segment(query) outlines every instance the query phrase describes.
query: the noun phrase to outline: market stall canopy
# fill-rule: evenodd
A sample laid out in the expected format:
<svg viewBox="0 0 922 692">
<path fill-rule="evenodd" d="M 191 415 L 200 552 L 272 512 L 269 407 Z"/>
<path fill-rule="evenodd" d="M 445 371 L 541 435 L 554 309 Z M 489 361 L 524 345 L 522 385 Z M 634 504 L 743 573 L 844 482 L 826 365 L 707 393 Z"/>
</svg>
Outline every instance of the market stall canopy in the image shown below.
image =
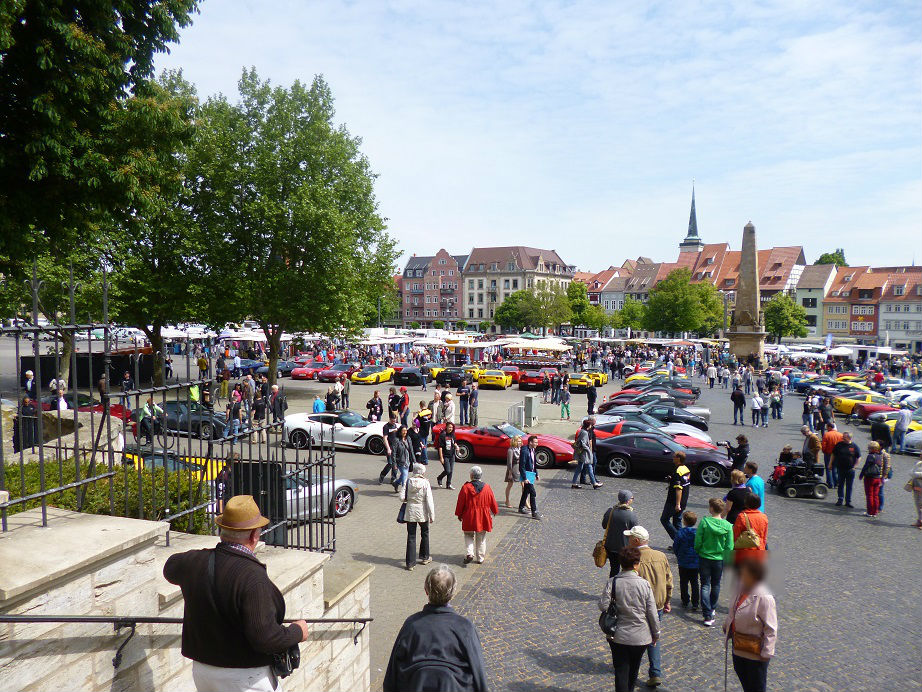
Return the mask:
<svg viewBox="0 0 922 692">
<path fill-rule="evenodd" d="M 543 338 L 545 339 L 514 341 L 506 345 L 507 348 L 512 349 L 540 351 L 564 351 L 571 350 L 572 347 L 558 340 Z"/>
<path fill-rule="evenodd" d="M 853 353 L 852 349 L 844 346 L 840 346 L 829 350 L 827 354 L 831 356 L 851 356 Z"/>
</svg>

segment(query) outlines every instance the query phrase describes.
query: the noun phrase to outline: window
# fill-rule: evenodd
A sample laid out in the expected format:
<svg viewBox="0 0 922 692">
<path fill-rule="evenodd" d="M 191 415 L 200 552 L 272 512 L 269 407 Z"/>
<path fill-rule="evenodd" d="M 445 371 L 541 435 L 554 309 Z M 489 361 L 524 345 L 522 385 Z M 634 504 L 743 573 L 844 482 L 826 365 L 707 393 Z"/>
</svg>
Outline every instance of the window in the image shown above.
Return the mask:
<svg viewBox="0 0 922 692">
<path fill-rule="evenodd" d="M 474 316 L 474 309 L 469 309 L 468 312 L 468 316 L 469 318 L 473 318 Z"/>
<path fill-rule="evenodd" d="M 510 280 L 508 279 L 504 279 L 503 284 L 503 288 L 505 289 L 509 289 L 510 287 Z"/>
<path fill-rule="evenodd" d="M 478 279 L 477 284 L 477 289 L 482 290 L 484 286 L 484 282 L 483 279 Z"/>
<path fill-rule="evenodd" d="M 424 274 L 423 270 L 416 270 L 416 277 L 422 277 Z"/>
<path fill-rule="evenodd" d="M 494 263 L 496 262 L 492 263 L 491 262 L 490 271 L 498 271 L 498 263 Z"/>
<path fill-rule="evenodd" d="M 478 318 L 483 318 L 483 310 L 484 309 L 480 308 L 477 310 L 478 314 Z"/>
<path fill-rule="evenodd" d="M 440 276 L 444 276 L 445 274 L 445 270 L 440 270 L 439 274 Z"/>
<path fill-rule="evenodd" d="M 406 310 L 406 316 L 409 317 L 411 313 L 411 311 L 410 310 Z"/>
<path fill-rule="evenodd" d="M 908 321 L 904 321 L 902 324 L 902 329 L 905 330 L 909 330 L 910 328 L 910 324 Z"/>
<path fill-rule="evenodd" d="M 512 288 L 513 290 L 517 290 L 518 288 L 518 279 L 512 279 Z"/>
<path fill-rule="evenodd" d="M 454 272 L 454 270 L 448 270 L 448 276 L 453 276 Z"/>
<path fill-rule="evenodd" d="M 507 265 L 507 270 L 510 271 L 515 271 L 516 266 L 514 261 L 509 261 Z"/>
<path fill-rule="evenodd" d="M 474 302 L 474 294 L 468 294 L 468 302 L 469 304 L 473 304 Z"/>
<path fill-rule="evenodd" d="M 905 285 L 897 285 L 899 286 L 894 286 L 893 292 L 895 296 L 900 296 L 904 295 L 905 287 Z"/>
<path fill-rule="evenodd" d="M 446 265 L 447 264 L 447 260 L 445 258 L 441 258 L 438 263 L 438 264 L 442 265 Z"/>
<path fill-rule="evenodd" d="M 473 279 L 469 279 L 468 284 L 468 288 L 469 290 L 473 290 L 474 288 L 474 281 Z"/>
<path fill-rule="evenodd" d="M 817 323 L 817 319 L 816 315 L 807 315 L 806 318 L 807 326 L 812 327 L 816 327 Z"/>
<path fill-rule="evenodd" d="M 866 300 L 873 298 L 873 289 L 858 289 L 858 298 Z"/>
<path fill-rule="evenodd" d="M 802 298 L 802 306 L 806 308 L 817 308 L 817 298 Z"/>
<path fill-rule="evenodd" d="M 484 271 L 485 265 L 482 263 L 480 263 L 479 266 L 479 271 L 482 272 Z"/>
</svg>

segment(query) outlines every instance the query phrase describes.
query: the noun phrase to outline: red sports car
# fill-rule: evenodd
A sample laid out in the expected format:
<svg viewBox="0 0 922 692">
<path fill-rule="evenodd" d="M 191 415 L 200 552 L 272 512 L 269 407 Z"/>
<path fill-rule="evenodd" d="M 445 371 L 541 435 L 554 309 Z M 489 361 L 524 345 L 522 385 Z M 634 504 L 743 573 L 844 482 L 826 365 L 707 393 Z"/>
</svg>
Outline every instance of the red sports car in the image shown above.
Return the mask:
<svg viewBox="0 0 922 692">
<path fill-rule="evenodd" d="M 517 366 L 509 365 L 498 368 L 502 371 L 510 375 L 511 375 L 513 384 L 519 383 L 521 378 L 522 372 Z"/>
<path fill-rule="evenodd" d="M 539 390 L 542 388 L 543 380 L 543 376 L 541 372 L 537 371 L 524 371 L 520 374 L 518 382 L 520 391 L 528 389 Z"/>
<path fill-rule="evenodd" d="M 457 445 L 456 461 L 470 462 L 476 459 L 493 460 L 505 462 L 508 449 L 513 437 L 519 436 L 526 443 L 530 435 L 507 423 L 473 428 L 467 426 L 457 426 L 455 430 Z M 560 437 L 551 435 L 537 434 L 538 445 L 535 451 L 536 465 L 540 468 L 550 468 L 574 460 L 572 443 Z M 445 424 L 439 424 L 433 427 L 433 438 L 437 447 Z"/>
<path fill-rule="evenodd" d="M 613 437 L 628 433 L 646 432 L 664 435 L 685 447 L 703 449 L 716 449 L 717 446 L 694 437 L 682 434 L 669 434 L 641 421 L 631 420 L 623 420 L 616 422 L 601 423 L 595 426 L 595 432 L 597 440 Z"/>
<path fill-rule="evenodd" d="M 867 421 L 871 414 L 881 412 L 885 413 L 899 410 L 898 407 L 883 403 L 856 403 L 852 410 L 852 415 L 856 416 L 862 420 Z"/>
<path fill-rule="evenodd" d="M 329 364 L 323 361 L 315 361 L 297 367 L 292 370 L 291 375 L 292 379 L 302 379 L 316 380 L 318 377 L 320 372 L 329 368 Z"/>
<path fill-rule="evenodd" d="M 100 402 L 87 394 L 81 393 L 68 392 L 63 396 L 68 406 L 68 412 L 62 413 L 63 416 L 71 415 L 76 400 L 78 412 L 89 412 L 102 414 L 103 408 Z M 110 400 L 109 412 L 112 417 L 128 421 L 131 416 L 131 411 L 122 404 L 114 403 L 121 399 L 117 396 L 112 396 Z M 47 395 L 42 398 L 41 407 L 43 411 L 50 411 L 57 408 L 57 397 L 53 395 Z"/>
<path fill-rule="evenodd" d="M 316 379 L 320 382 L 335 382 L 343 375 L 350 379 L 352 374 L 358 370 L 358 366 L 351 363 L 340 363 L 328 367 L 317 374 Z"/>
</svg>

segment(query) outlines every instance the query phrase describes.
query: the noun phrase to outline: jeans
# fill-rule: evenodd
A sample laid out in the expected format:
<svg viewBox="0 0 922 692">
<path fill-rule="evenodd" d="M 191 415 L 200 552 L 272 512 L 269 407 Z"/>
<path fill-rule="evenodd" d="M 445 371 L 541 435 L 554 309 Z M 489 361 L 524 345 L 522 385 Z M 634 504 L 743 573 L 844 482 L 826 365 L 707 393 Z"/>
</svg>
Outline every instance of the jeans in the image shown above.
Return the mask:
<svg viewBox="0 0 922 692">
<path fill-rule="evenodd" d="M 580 459 L 574 472 L 572 484 L 576 485 L 583 480 L 581 479 L 587 474 L 593 486 L 597 483 L 594 471 L 591 455 L 584 453 L 580 455 Z"/>
<path fill-rule="evenodd" d="M 570 405 L 567 401 L 567 403 L 561 403 L 560 408 L 561 406 L 561 421 L 564 417 L 564 414 L 566 414 L 566 417 L 569 421 L 570 417 Z"/>
<path fill-rule="evenodd" d="M 519 508 L 520 511 L 525 509 L 527 499 L 530 503 L 532 515 L 537 514 L 536 495 L 535 489 L 533 483 L 522 483 L 522 494 L 520 499 Z"/>
<path fill-rule="evenodd" d="M 468 399 L 461 399 L 458 406 L 459 412 L 459 425 L 468 425 Z"/>
<path fill-rule="evenodd" d="M 864 482 L 866 497 L 866 503 L 867 513 L 872 516 L 876 516 L 879 512 L 880 508 L 880 496 L 882 492 L 882 478 L 870 478 L 864 477 Z"/>
<path fill-rule="evenodd" d="M 416 540 L 417 526 L 416 522 L 407 522 L 406 566 L 411 566 L 415 564 L 417 560 L 417 545 Z M 419 559 L 426 559 L 430 558 L 429 547 L 429 524 L 421 521 L 418 525 L 420 529 Z"/>
<path fill-rule="evenodd" d="M 638 646 L 633 645 L 621 644 L 608 640 L 612 655 L 612 659 L 615 677 L 615 692 L 634 692 L 644 651 L 646 647 L 642 645 Z"/>
<path fill-rule="evenodd" d="M 838 487 L 838 469 L 830 463 L 830 455 L 825 453 L 824 454 L 824 461 L 826 468 L 826 484 L 830 489 Z"/>
<path fill-rule="evenodd" d="M 657 642 L 646 647 L 649 661 L 649 668 L 648 673 L 650 677 L 662 677 L 661 662 L 661 651 L 659 641 L 658 639 Z M 663 610 L 658 610 L 658 618 L 661 623 L 662 620 Z"/>
<path fill-rule="evenodd" d="M 892 437 L 892 449 L 901 453 L 905 452 L 904 451 L 905 439 L 906 431 L 898 429 L 894 429 Z"/>
<path fill-rule="evenodd" d="M 812 433 L 814 430 L 812 418 L 811 414 L 804 413 L 802 416 L 802 424 L 808 427 Z"/>
<path fill-rule="evenodd" d="M 844 496 L 844 504 L 850 505 L 855 472 L 853 468 L 837 468 L 838 481 L 837 484 L 837 504 L 841 506 Z"/>
<path fill-rule="evenodd" d="M 682 499 L 680 511 L 676 511 L 674 499 L 668 499 L 665 503 L 661 514 L 660 521 L 670 538 L 674 539 L 679 528 L 681 528 L 681 516 L 687 503 L 687 495 Z"/>
<path fill-rule="evenodd" d="M 767 683 L 767 670 L 769 661 L 756 661 L 733 654 L 733 666 L 741 685 L 743 692 L 765 692 Z"/>
<path fill-rule="evenodd" d="M 587 477 L 591 478 L 592 484 L 596 485 L 597 483 L 595 474 L 597 465 L 597 454 L 593 451 L 591 462 L 587 463 L 584 468 L 580 472 L 580 483 L 587 483 Z"/>
<path fill-rule="evenodd" d="M 703 617 L 707 619 L 714 619 L 720 591 L 723 567 L 723 561 L 699 558 L 700 600 Z"/>
<path fill-rule="evenodd" d="M 736 425 L 738 419 L 740 424 L 745 424 L 744 413 L 745 409 L 744 406 L 738 405 L 734 405 L 734 425 Z"/>
<path fill-rule="evenodd" d="M 393 482 L 394 487 L 397 488 L 404 486 L 406 483 L 408 478 L 409 466 L 398 466 L 396 470 L 399 477 L 396 481 Z"/>
<path fill-rule="evenodd" d="M 454 458 L 453 456 L 445 459 L 443 471 L 438 475 L 437 480 L 440 486 L 442 479 L 447 479 L 447 485 L 451 485 L 452 481 Z"/>
<path fill-rule="evenodd" d="M 880 483 L 879 490 L 879 495 L 878 499 L 879 503 L 879 511 L 882 511 L 884 508 L 884 499 L 885 479 L 882 478 Z"/>
<path fill-rule="evenodd" d="M 761 409 L 751 409 L 751 417 L 753 426 L 758 426 L 759 422 L 761 418 Z"/>
<path fill-rule="evenodd" d="M 714 378 L 709 378 L 709 388 L 712 389 L 714 388 L 715 380 Z"/>
<path fill-rule="evenodd" d="M 393 458 L 391 454 L 386 454 L 386 463 L 379 475 L 379 483 L 383 483 L 384 479 L 389 473 L 391 477 L 391 483 L 394 484 L 397 476 L 397 471 L 396 467 L 393 463 Z"/>
<path fill-rule="evenodd" d="M 688 607 L 689 603 L 696 609 L 699 603 L 699 572 L 698 568 L 689 568 L 679 567 L 680 587 L 681 600 L 684 607 Z M 689 593 L 689 586 L 691 592 Z"/>
</svg>

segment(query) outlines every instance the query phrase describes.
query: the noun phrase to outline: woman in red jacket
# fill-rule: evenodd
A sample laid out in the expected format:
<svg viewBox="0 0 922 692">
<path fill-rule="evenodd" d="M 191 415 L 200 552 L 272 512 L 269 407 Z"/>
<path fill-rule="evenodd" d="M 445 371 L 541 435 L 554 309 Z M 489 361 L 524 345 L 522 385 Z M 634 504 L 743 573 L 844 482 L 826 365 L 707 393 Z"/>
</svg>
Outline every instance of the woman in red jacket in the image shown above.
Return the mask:
<svg viewBox="0 0 922 692">
<path fill-rule="evenodd" d="M 766 549 L 768 520 L 766 515 L 759 510 L 761 499 L 754 493 L 749 493 L 744 502 L 745 509 L 736 518 L 733 529 L 734 541 L 734 563 L 738 566 L 747 559 L 754 559 L 758 561 L 764 561 L 767 555 Z"/>
<path fill-rule="evenodd" d="M 463 563 L 468 564 L 475 560 L 479 565 L 484 562 L 486 551 L 486 533 L 492 530 L 493 518 L 498 512 L 498 507 L 492 488 L 482 480 L 483 471 L 479 466 L 473 466 L 470 470 L 470 481 L 464 484 L 459 493 L 455 514 L 461 522 L 465 537 L 467 553 Z"/>
</svg>

